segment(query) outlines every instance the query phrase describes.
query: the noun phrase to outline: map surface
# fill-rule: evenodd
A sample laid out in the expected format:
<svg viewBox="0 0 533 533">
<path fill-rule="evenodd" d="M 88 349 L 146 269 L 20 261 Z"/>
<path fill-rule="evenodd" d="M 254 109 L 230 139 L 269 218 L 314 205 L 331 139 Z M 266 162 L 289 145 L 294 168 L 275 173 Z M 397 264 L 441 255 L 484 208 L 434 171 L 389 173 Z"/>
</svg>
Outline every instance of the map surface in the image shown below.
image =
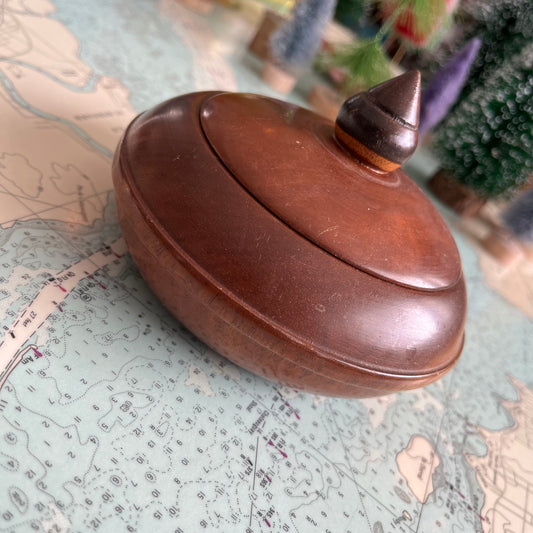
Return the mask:
<svg viewBox="0 0 533 533">
<path fill-rule="evenodd" d="M 237 12 L 217 7 L 210 16 L 199 15 L 172 0 L 154 2 L 122 0 L 103 2 L 2 0 L 0 10 L 0 532 L 174 531 L 309 532 L 533 532 L 533 322 L 485 286 L 475 250 L 458 234 L 457 239 L 468 284 L 469 304 L 466 347 L 459 363 L 443 380 L 424 389 L 367 400 L 345 400 L 312 396 L 257 378 L 215 354 L 167 314 L 146 286 L 128 254 L 117 222 L 110 174 L 111 158 L 119 136 L 135 114 L 171 96 L 196 90 L 219 89 L 270 93 L 261 83 L 244 50 L 254 28 Z"/>
</svg>

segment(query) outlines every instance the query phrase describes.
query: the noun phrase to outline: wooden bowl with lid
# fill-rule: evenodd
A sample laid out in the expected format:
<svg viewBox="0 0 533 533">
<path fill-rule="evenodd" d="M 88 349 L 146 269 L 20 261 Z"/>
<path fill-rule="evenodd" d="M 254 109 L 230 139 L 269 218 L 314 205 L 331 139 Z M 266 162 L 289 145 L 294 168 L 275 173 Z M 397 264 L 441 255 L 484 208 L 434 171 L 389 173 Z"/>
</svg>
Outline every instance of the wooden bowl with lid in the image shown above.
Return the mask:
<svg viewBox="0 0 533 533">
<path fill-rule="evenodd" d="M 146 282 L 172 314 L 198 337 L 228 359 L 257 374 L 295 388 L 325 395 L 356 397 L 372 396 L 423 386 L 441 377 L 456 363 L 463 345 L 466 307 L 466 292 L 458 251 L 446 224 L 419 188 L 398 168 L 416 148 L 420 81 L 418 72 L 409 72 L 344 102 L 335 124 L 307 110 L 275 99 L 246 94 L 202 92 L 176 97 L 138 116 L 129 126 L 116 150 L 113 173 L 120 223 L 130 251 Z"/>
</svg>

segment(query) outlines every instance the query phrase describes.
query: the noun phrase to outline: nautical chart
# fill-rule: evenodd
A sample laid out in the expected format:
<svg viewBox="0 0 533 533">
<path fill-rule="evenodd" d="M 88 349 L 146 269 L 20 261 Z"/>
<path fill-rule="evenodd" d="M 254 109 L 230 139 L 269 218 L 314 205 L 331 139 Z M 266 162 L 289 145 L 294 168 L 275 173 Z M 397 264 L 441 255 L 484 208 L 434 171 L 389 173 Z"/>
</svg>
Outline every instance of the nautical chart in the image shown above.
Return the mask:
<svg viewBox="0 0 533 533">
<path fill-rule="evenodd" d="M 248 27 L 237 12 L 217 7 L 213 15 L 204 18 L 172 0 L 155 2 L 116 0 L 107 2 L 2 0 L 0 10 L 0 532 L 174 531 L 309 532 L 466 532 L 533 531 L 533 394 L 532 355 L 533 323 L 484 285 L 475 252 L 457 235 L 468 283 L 470 305 L 465 352 L 456 368 L 439 383 L 417 391 L 367 400 L 342 400 L 313 396 L 261 380 L 212 352 L 166 313 L 145 285 L 128 254 L 118 226 L 110 176 L 111 156 L 120 134 L 136 113 L 173 95 L 196 90 L 215 89 L 267 92 L 242 57 Z M 222 29 L 241 42 L 218 38 Z"/>
</svg>

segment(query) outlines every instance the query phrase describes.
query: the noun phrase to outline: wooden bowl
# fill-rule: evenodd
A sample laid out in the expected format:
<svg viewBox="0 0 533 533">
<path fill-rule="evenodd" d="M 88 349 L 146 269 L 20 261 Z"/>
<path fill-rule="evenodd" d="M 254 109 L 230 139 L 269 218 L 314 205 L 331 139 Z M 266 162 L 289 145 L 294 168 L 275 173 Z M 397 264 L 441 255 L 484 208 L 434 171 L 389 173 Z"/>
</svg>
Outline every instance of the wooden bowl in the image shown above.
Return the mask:
<svg viewBox="0 0 533 533">
<path fill-rule="evenodd" d="M 445 223 L 416 185 L 398 167 L 415 148 L 420 77 L 409 73 L 345 102 L 335 124 L 307 110 L 278 100 L 246 94 L 203 92 L 176 97 L 137 117 L 124 134 L 115 155 L 113 174 L 120 222 L 128 247 L 145 280 L 174 316 L 217 352 L 252 372 L 294 388 L 327 395 L 365 397 L 427 385 L 444 375 L 455 363 L 463 346 L 466 296 L 459 255 Z M 407 92 L 394 106 L 386 98 Z"/>
</svg>

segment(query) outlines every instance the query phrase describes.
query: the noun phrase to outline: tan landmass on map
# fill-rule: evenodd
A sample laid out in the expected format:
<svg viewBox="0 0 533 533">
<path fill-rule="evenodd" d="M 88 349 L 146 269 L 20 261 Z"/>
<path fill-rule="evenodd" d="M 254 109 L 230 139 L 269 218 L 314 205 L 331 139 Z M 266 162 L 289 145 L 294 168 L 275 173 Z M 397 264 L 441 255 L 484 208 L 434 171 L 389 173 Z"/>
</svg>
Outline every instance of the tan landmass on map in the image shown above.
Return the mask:
<svg viewBox="0 0 533 533">
<path fill-rule="evenodd" d="M 9 206 L 0 213 L 0 227 L 8 227 L 16 221 L 40 217 L 79 224 L 90 224 L 101 216 L 111 189 L 110 157 L 122 132 L 135 113 L 128 100 L 128 92 L 120 82 L 109 77 L 103 77 L 97 80 L 92 90 L 81 90 L 91 78 L 91 68 L 78 58 L 79 44 L 73 35 L 61 23 L 46 16 L 56 10 L 49 1 L 40 0 L 30 4 L 19 1 L 10 1 L 3 5 L 3 23 L 0 28 L 0 72 L 7 81 L 0 85 L 0 114 L 4 128 L 0 128 L 0 195 L 11 199 L 2 203 Z"/>
<path fill-rule="evenodd" d="M 125 87 L 115 79 L 108 77 L 103 77 L 98 80 L 94 90 L 90 92 L 77 92 L 38 71 L 16 64 L 2 67 L 3 72 L 10 81 L 20 97 L 33 107 L 45 113 L 62 119 L 76 126 L 112 153 L 122 132 L 136 114 L 128 101 L 128 93 Z"/>
<path fill-rule="evenodd" d="M 17 2 L 6 2 L 3 13 L 3 22 L 0 26 L 0 57 L 4 60 L 15 60 L 20 63 L 37 67 L 60 81 L 79 87 L 85 86 L 91 73 L 91 68 L 79 59 L 79 44 L 74 36 L 58 21 L 45 16 L 55 11 L 53 4 L 41 1 L 29 3 Z"/>
<path fill-rule="evenodd" d="M 428 497 L 434 490 L 432 478 L 436 468 L 440 465 L 440 460 L 433 448 L 432 444 L 424 437 L 420 435 L 414 435 L 411 439 L 407 447 L 398 454 L 396 458 L 397 465 L 400 472 L 405 479 L 410 490 L 419 502 L 425 503 Z"/>
<path fill-rule="evenodd" d="M 110 159 L 74 134 L 66 125 L 38 117 L 19 106 L 12 100 L 4 88 L 0 84 L 0 115 L 9 127 L 0 129 L 0 191 L 9 195 L 12 200 L 5 203 L 10 206 L 9 210 L 0 212 L 0 225 L 4 227 L 9 226 L 15 219 L 35 218 L 41 214 L 55 210 L 54 218 L 69 222 L 74 221 L 87 224 L 93 223 L 90 216 L 91 209 L 85 203 L 90 197 L 100 205 L 99 212 L 103 209 L 101 194 L 111 190 Z M 61 185 L 63 179 L 74 179 L 66 185 Z M 76 172 L 69 161 L 77 161 Z"/>
<path fill-rule="evenodd" d="M 47 15 L 55 11 L 55 5 L 49 0 L 31 0 L 31 3 L 26 0 L 4 0 L 4 7 L 12 12 L 15 12 L 21 14 Z"/>
<path fill-rule="evenodd" d="M 482 524 L 484 533 L 511 532 L 533 533 L 533 392 L 516 379 L 510 378 L 519 395 L 517 402 L 505 401 L 501 404 L 511 415 L 514 421 L 512 426 L 499 431 L 491 431 L 481 428 L 477 429 L 487 445 L 487 454 L 482 457 L 467 454 L 466 459 L 475 471 L 478 482 L 485 496 L 485 500 L 481 513 L 484 518 Z"/>
</svg>

